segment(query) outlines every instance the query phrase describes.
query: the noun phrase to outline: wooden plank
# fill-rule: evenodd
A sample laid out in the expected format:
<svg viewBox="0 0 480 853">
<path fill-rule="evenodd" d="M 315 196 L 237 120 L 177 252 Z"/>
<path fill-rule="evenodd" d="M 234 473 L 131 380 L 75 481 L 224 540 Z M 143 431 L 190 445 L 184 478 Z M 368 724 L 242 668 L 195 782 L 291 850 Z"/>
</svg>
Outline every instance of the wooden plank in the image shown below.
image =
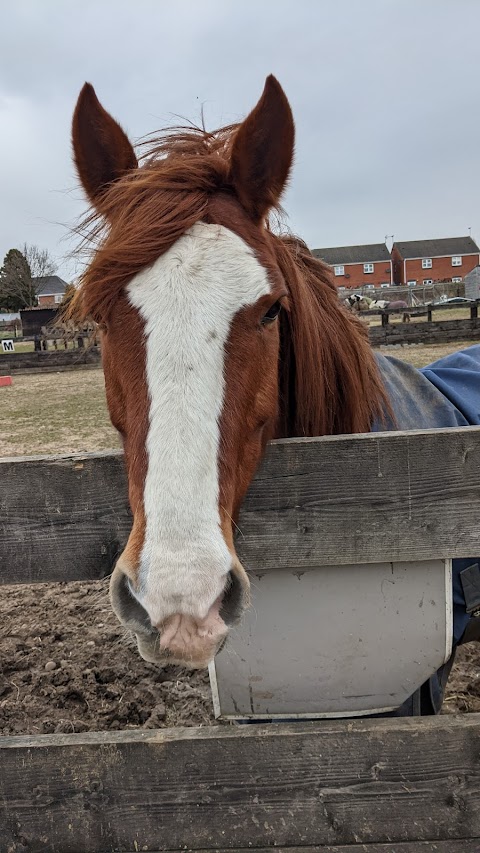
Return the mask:
<svg viewBox="0 0 480 853">
<path fill-rule="evenodd" d="M 238 552 L 248 569 L 293 568 L 389 561 L 474 556 L 480 554 L 480 428 L 474 426 L 465 428 L 273 441 L 247 495 L 239 520 Z M 82 580 L 107 576 L 128 535 L 131 523 L 122 455 L 114 452 L 60 457 L 5 459 L 0 461 L 0 583 Z"/>
<path fill-rule="evenodd" d="M 480 531 L 477 522 L 480 505 L 480 428 L 467 428 L 330 437 L 320 439 L 296 439 L 273 443 L 251 487 L 240 516 L 239 525 L 242 535 L 238 541 L 239 551 L 248 568 L 301 567 L 324 565 L 342 565 L 371 562 L 470 556 L 480 552 Z"/>
<path fill-rule="evenodd" d="M 88 364 L 100 365 L 100 352 L 98 346 L 84 349 L 57 350 L 34 352 L 23 352 L 10 355 L 1 355 L 0 360 L 0 374 L 4 375 L 33 369 L 37 371 L 42 370 L 48 372 L 60 367 L 73 369 Z"/>
<path fill-rule="evenodd" d="M 131 524 L 122 451 L 97 453 L 72 456 L 61 456 L 0 460 L 0 583 L 11 583 L 83 580 L 102 578 L 110 573 L 127 537 Z"/>
<path fill-rule="evenodd" d="M 480 845 L 480 839 L 469 839 L 442 841 L 412 842 L 388 844 L 360 844 L 336 846 L 323 846 L 259 848 L 229 848 L 229 853 L 249 853 L 253 850 L 257 853 L 272 853 L 272 848 L 277 853 L 479 853 Z M 206 850 L 198 850 L 194 851 L 190 848 L 182 853 L 211 853 Z M 152 853 L 161 853 L 161 851 L 152 851 Z M 129 851 L 129 853 L 135 853 L 135 851 Z"/>
<path fill-rule="evenodd" d="M 341 721 L 304 724 L 66 735 L 0 739 L 0 836 L 5 850 L 33 853 L 74 853 L 157 849 L 161 851 L 181 849 L 220 851 L 243 848 L 346 846 L 360 843 L 389 845 L 390 853 L 395 843 L 480 838 L 480 716 L 473 714 L 458 717 Z"/>
</svg>

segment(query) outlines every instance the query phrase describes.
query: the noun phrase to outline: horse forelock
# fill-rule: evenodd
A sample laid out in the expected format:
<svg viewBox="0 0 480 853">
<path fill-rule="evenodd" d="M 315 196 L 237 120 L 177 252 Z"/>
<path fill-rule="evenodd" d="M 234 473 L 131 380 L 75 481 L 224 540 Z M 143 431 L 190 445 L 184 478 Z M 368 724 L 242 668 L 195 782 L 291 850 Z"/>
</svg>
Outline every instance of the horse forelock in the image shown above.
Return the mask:
<svg viewBox="0 0 480 853">
<path fill-rule="evenodd" d="M 200 128 L 171 128 L 143 143 L 140 168 L 125 172 L 105 190 L 99 202 L 89 211 L 76 230 L 81 238 L 80 250 L 88 253 L 89 263 L 82 277 L 75 309 L 85 316 L 91 316 L 99 322 L 105 321 L 117 296 L 128 282 L 143 269 L 153 263 L 196 223 L 204 218 L 211 198 L 219 192 L 234 194 L 230 170 L 230 151 L 238 125 L 231 125 L 210 133 Z"/>
</svg>

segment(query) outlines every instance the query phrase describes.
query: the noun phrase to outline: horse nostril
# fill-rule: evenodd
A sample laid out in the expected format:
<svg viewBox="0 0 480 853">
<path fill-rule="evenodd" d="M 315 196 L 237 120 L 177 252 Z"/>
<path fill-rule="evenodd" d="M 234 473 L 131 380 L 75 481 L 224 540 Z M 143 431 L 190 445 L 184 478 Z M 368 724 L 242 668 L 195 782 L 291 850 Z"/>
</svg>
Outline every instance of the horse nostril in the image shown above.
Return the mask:
<svg viewBox="0 0 480 853">
<path fill-rule="evenodd" d="M 240 581 L 234 572 L 230 571 L 228 577 L 220 608 L 219 615 L 228 627 L 238 621 L 241 616 L 245 606 L 245 593 Z"/>
<path fill-rule="evenodd" d="M 138 601 L 131 590 L 129 580 L 125 574 L 121 571 L 117 570 L 112 576 L 110 587 L 110 594 L 113 609 L 122 623 L 136 633 L 151 635 L 157 633 L 157 629 L 152 624 L 146 611 Z"/>
</svg>

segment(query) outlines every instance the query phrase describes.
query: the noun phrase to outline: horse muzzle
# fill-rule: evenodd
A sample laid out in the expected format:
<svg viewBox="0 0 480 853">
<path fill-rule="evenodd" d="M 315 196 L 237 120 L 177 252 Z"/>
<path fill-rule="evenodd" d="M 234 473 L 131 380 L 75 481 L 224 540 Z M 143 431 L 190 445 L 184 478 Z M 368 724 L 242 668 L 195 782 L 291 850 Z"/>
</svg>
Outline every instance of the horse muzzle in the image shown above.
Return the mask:
<svg viewBox="0 0 480 853">
<path fill-rule="evenodd" d="M 133 592 L 130 579 L 118 564 L 113 572 L 110 584 L 110 596 L 113 609 L 121 624 L 135 635 L 140 656 L 147 661 L 161 665 L 176 664 L 195 669 L 205 668 L 225 644 L 230 627 L 239 621 L 249 603 L 249 581 L 243 568 L 237 561 L 228 575 L 223 592 L 214 602 L 204 619 L 180 612 L 171 614 L 160 624 L 154 625 L 146 611 Z"/>
</svg>

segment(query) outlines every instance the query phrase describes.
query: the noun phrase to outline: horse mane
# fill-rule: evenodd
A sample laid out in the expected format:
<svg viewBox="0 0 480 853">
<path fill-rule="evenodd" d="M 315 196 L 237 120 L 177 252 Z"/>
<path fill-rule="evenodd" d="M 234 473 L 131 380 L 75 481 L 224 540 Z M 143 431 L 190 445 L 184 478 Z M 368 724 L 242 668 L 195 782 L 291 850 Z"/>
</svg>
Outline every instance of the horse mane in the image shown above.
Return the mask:
<svg viewBox="0 0 480 853">
<path fill-rule="evenodd" d="M 69 316 L 84 319 L 88 317 L 103 325 L 116 299 L 127 282 L 166 251 L 192 226 L 206 215 L 210 198 L 220 192 L 235 195 L 230 172 L 230 157 L 233 140 L 239 125 L 233 124 L 212 132 L 196 127 L 171 128 L 146 142 L 141 168 L 131 170 L 120 177 L 104 191 L 96 208 L 90 211 L 77 230 L 83 239 L 82 246 L 94 246 L 95 252 L 81 279 L 80 286 L 68 309 Z M 365 326 L 341 304 L 329 268 L 314 257 L 303 242 L 291 236 L 279 236 L 269 231 L 278 264 L 290 291 L 289 308 L 281 313 L 280 394 L 280 416 L 278 434 L 282 436 L 309 436 L 369 431 L 374 420 L 390 410 Z"/>
<path fill-rule="evenodd" d="M 277 434 L 282 437 L 347 434 L 370 431 L 374 420 L 384 423 L 386 413 L 391 414 L 389 403 L 369 340 L 367 327 L 349 311 L 339 299 L 330 268 L 312 255 L 305 243 L 294 236 L 274 237 L 277 260 L 290 292 L 289 307 L 281 315 L 280 398 L 280 416 Z"/>
</svg>

